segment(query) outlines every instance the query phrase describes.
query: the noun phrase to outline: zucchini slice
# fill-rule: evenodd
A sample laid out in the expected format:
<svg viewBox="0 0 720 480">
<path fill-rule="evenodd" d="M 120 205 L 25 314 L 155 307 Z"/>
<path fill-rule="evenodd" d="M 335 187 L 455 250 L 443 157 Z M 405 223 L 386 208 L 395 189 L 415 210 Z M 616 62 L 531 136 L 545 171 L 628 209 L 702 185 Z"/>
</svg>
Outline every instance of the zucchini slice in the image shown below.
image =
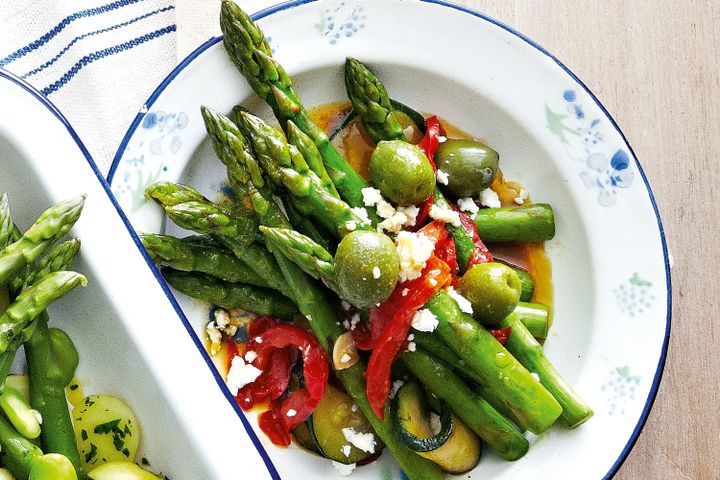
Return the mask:
<svg viewBox="0 0 720 480">
<path fill-rule="evenodd" d="M 414 450 L 420 455 L 436 463 L 443 471 L 454 474 L 461 474 L 471 470 L 478 464 L 481 456 L 482 444 L 478 436 L 473 432 L 458 418 L 454 414 L 450 414 L 450 422 L 445 422 L 441 417 L 441 432 L 433 437 L 429 419 L 429 412 L 427 408 L 424 393 L 416 382 L 408 382 L 400 388 L 397 394 L 395 404 L 395 417 L 397 421 L 397 434 L 399 439 L 404 442 L 404 432 L 413 436 L 420 440 L 425 440 L 438 444 L 436 449 L 428 451 L 422 451 Z M 448 438 L 441 442 L 441 435 L 446 423 L 451 423 L 452 427 Z M 441 413 L 444 408 L 441 403 Z M 409 448 L 414 449 L 410 445 L 406 444 Z"/>
<path fill-rule="evenodd" d="M 376 445 L 374 451 L 368 452 L 358 448 L 346 439 L 343 429 L 351 428 L 358 434 L 374 433 L 372 427 L 359 409 L 355 405 L 354 400 L 350 396 L 331 385 L 327 385 L 322 399 L 308 420 L 309 430 L 321 454 L 330 459 L 343 464 L 351 464 L 361 462 L 371 457 L 384 446 L 380 442 L 379 437 L 375 436 Z"/>
<path fill-rule="evenodd" d="M 426 411 L 421 392 L 417 384 L 413 383 L 402 387 L 397 395 L 396 410 L 397 427 L 396 432 L 399 440 L 407 447 L 416 452 L 430 452 L 443 446 L 451 436 L 453 429 L 451 411 L 443 401 L 440 406 L 440 430 L 436 435 L 419 437 L 413 432 L 425 429 L 414 428 L 413 423 L 426 421 Z"/>
<path fill-rule="evenodd" d="M 319 450 L 311 433 L 307 421 L 301 423 L 292 431 L 292 435 L 297 444 L 303 448 L 313 453 L 318 454 Z"/>
</svg>

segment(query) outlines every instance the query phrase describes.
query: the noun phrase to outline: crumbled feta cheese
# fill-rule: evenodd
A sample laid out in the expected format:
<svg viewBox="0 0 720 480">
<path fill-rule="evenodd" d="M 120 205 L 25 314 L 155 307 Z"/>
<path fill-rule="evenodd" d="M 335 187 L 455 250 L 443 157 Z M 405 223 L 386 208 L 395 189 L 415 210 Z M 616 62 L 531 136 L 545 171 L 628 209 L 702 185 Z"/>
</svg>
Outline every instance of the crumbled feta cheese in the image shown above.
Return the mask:
<svg viewBox="0 0 720 480">
<path fill-rule="evenodd" d="M 288 409 L 287 413 L 286 411 L 286 416 L 290 418 L 291 418 L 297 415 L 297 411 L 294 409 Z"/>
<path fill-rule="evenodd" d="M 247 363 L 251 363 L 257 358 L 257 354 L 255 351 L 251 350 L 250 350 L 246 352 L 244 356 L 245 360 Z"/>
<path fill-rule="evenodd" d="M 349 457 L 352 449 L 352 446 L 348 444 L 345 444 L 341 449 L 342 453 L 347 457 Z"/>
<path fill-rule="evenodd" d="M 376 445 L 376 441 L 373 433 L 367 433 L 357 432 L 352 428 L 343 428 L 342 431 L 343 435 L 348 442 L 357 448 L 371 454 L 375 452 Z"/>
<path fill-rule="evenodd" d="M 399 277 L 400 281 L 412 280 L 420 277 L 422 271 L 427 261 L 433 253 L 435 246 L 432 240 L 425 236 L 417 233 L 405 231 L 401 231 L 398 235 L 396 240 L 397 244 L 396 248 L 400 262 L 400 272 Z"/>
<path fill-rule="evenodd" d="M 482 205 L 486 207 L 493 208 L 501 208 L 501 203 L 498 194 L 490 188 L 486 188 L 480 192 L 479 200 Z"/>
<path fill-rule="evenodd" d="M 345 311 L 349 311 L 351 306 L 347 301 L 343 300 L 341 302 L 341 308 Z"/>
<path fill-rule="evenodd" d="M 409 289 L 408 288 L 404 288 L 401 293 L 402 296 L 404 297 L 408 295 L 409 291 Z"/>
<path fill-rule="evenodd" d="M 435 435 L 439 434 L 442 428 L 442 425 L 440 420 L 440 416 L 433 412 L 431 412 L 430 415 L 430 425 L 432 434 Z"/>
<path fill-rule="evenodd" d="M 379 279 L 381 276 L 381 272 L 379 267 L 377 266 L 376 265 L 373 269 L 373 278 L 375 279 Z"/>
<path fill-rule="evenodd" d="M 351 318 L 350 323 L 350 330 L 354 330 L 355 329 L 357 325 L 361 320 L 359 313 L 355 313 Z"/>
<path fill-rule="evenodd" d="M 447 141 L 447 137 L 441 135 L 437 137 L 439 138 L 438 139 L 439 143 L 445 143 L 443 142 Z"/>
<path fill-rule="evenodd" d="M 392 217 L 396 212 L 395 208 L 391 204 L 384 200 L 382 200 L 376 204 L 376 209 L 379 216 L 386 219 Z"/>
<path fill-rule="evenodd" d="M 535 372 L 531 372 L 531 376 L 537 381 L 540 382 L 540 379 L 539 375 Z"/>
<path fill-rule="evenodd" d="M 351 210 L 364 224 L 368 225 L 371 223 L 366 209 L 361 207 L 353 207 L 355 208 L 351 208 Z"/>
<path fill-rule="evenodd" d="M 415 335 L 411 333 L 411 334 L 408 335 L 407 340 L 409 341 L 413 341 L 415 337 Z"/>
<path fill-rule="evenodd" d="M 436 286 L 438 283 L 436 279 L 435 278 L 431 278 L 430 277 L 429 282 L 431 286 Z"/>
<path fill-rule="evenodd" d="M 213 356 L 219 351 L 222 340 L 222 333 L 218 330 L 214 321 L 212 321 L 207 324 L 206 328 L 206 332 L 210 341 L 211 345 L 210 349 Z"/>
<path fill-rule="evenodd" d="M 461 211 L 467 212 L 473 214 L 479 212 L 479 207 L 473 199 L 469 197 L 458 198 L 457 204 Z"/>
<path fill-rule="evenodd" d="M 223 309 L 219 308 L 214 311 L 215 322 L 220 330 L 227 326 L 230 322 L 230 317 L 228 312 Z"/>
<path fill-rule="evenodd" d="M 472 306 L 469 300 L 468 300 L 455 290 L 454 287 L 450 287 L 447 291 L 448 293 L 457 303 L 462 312 L 469 314 L 473 314 Z"/>
<path fill-rule="evenodd" d="M 346 230 L 347 230 L 351 232 L 354 231 L 357 227 L 357 223 L 353 221 L 349 221 L 345 224 Z"/>
<path fill-rule="evenodd" d="M 405 215 L 407 219 L 404 226 L 409 227 L 415 226 L 416 224 L 417 215 L 419 214 L 419 207 L 413 205 L 403 207 L 398 207 L 397 211 Z"/>
<path fill-rule="evenodd" d="M 255 342 L 259 344 L 262 344 L 263 341 L 261 337 L 260 336 L 256 336 L 254 339 Z"/>
<path fill-rule="evenodd" d="M 520 193 L 519 191 L 518 197 L 514 198 L 514 202 L 518 205 L 523 205 L 528 196 L 528 194 L 525 190 L 521 188 Z"/>
<path fill-rule="evenodd" d="M 357 404 L 353 403 L 353 405 L 351 407 L 351 411 L 353 412 L 357 412 L 358 408 Z"/>
<path fill-rule="evenodd" d="M 230 368 L 227 375 L 226 383 L 230 391 L 233 396 L 237 395 L 238 390 L 248 384 L 253 382 L 262 374 L 261 370 L 250 364 L 246 363 L 244 359 L 240 356 L 235 356 L 232 360 Z"/>
<path fill-rule="evenodd" d="M 431 332 L 435 330 L 438 326 L 439 322 L 436 316 L 429 310 L 429 309 L 425 308 L 417 311 L 414 315 L 412 321 L 412 328 L 419 331 L 427 332 Z"/>
<path fill-rule="evenodd" d="M 372 187 L 366 187 L 361 190 L 363 197 L 363 201 L 364 205 L 370 207 L 384 201 L 380 190 Z"/>
<path fill-rule="evenodd" d="M 393 382 L 389 396 L 391 399 L 395 397 L 399 389 L 404 385 L 404 381 L 402 380 L 395 380 Z"/>
<path fill-rule="evenodd" d="M 449 177 L 447 173 L 440 169 L 438 169 L 436 173 L 436 178 L 437 182 L 443 185 L 448 185 L 449 179 Z"/>
<path fill-rule="evenodd" d="M 401 212 L 395 212 L 393 209 L 394 213 L 378 224 L 379 229 L 381 229 L 391 233 L 398 233 L 407 222 L 408 220 L 407 216 Z M 378 208 L 378 212 L 380 215 L 380 211 Z"/>
<path fill-rule="evenodd" d="M 339 462 L 331 461 L 333 466 L 340 475 L 344 476 L 348 476 L 352 474 L 356 467 L 356 463 L 350 464 L 343 464 Z"/>
<path fill-rule="evenodd" d="M 450 224 L 454 226 L 460 226 L 461 224 L 459 214 L 455 211 L 450 208 L 442 207 L 435 204 L 431 206 L 429 214 L 431 218 L 445 222 Z"/>
<path fill-rule="evenodd" d="M 416 351 L 416 344 L 413 342 L 409 342 L 408 344 L 407 351 L 414 352 Z"/>
<path fill-rule="evenodd" d="M 346 364 L 350 362 L 351 358 L 349 354 L 345 353 L 344 353 L 340 359 L 340 361 L 342 364 Z"/>
</svg>

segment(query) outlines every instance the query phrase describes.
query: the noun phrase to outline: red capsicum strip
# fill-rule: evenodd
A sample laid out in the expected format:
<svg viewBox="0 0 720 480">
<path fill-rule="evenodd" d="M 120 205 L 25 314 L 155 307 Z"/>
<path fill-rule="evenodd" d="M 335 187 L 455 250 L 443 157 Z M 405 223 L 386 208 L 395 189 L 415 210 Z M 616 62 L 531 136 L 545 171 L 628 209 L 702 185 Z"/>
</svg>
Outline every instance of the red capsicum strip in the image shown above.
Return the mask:
<svg viewBox="0 0 720 480">
<path fill-rule="evenodd" d="M 384 407 L 389 395 L 391 386 L 391 368 L 392 364 L 406 343 L 414 314 L 441 288 L 449 282 L 451 278 L 450 269 L 446 263 L 433 255 L 428 261 L 420 278 L 400 283 L 385 304 L 388 304 L 387 310 L 392 311 L 392 317 L 387 323 L 371 354 L 366 373 L 367 394 L 370 405 L 378 418 L 383 419 L 385 414 Z M 406 296 L 401 294 L 407 288 Z"/>
<path fill-rule="evenodd" d="M 424 152 L 435 173 L 437 169 L 434 159 L 435 153 L 440 143 L 439 138 L 444 132 L 437 116 L 430 116 L 426 121 L 426 133 L 424 137 L 417 146 Z M 434 201 L 434 195 L 433 194 L 420 205 L 418 214 L 416 217 L 416 229 L 421 227 L 429 220 L 429 213 Z"/>
<path fill-rule="evenodd" d="M 454 204 L 453 207 L 459 214 L 461 224 L 463 228 L 472 239 L 476 247 L 470 257 L 468 264 L 468 269 L 477 264 L 490 262 L 494 261 L 492 255 L 480 238 L 477 227 L 472 219 L 464 212 L 460 211 Z"/>
<path fill-rule="evenodd" d="M 507 342 L 511 333 L 512 326 L 508 326 L 504 328 L 499 330 L 487 330 L 492 335 L 504 346 Z"/>
</svg>

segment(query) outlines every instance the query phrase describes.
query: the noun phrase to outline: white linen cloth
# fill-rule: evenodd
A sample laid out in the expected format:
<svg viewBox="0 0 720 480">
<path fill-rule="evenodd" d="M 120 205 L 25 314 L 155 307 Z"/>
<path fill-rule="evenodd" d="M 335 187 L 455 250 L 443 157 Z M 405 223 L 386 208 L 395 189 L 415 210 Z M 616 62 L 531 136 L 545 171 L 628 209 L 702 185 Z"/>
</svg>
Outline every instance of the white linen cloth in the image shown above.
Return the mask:
<svg viewBox="0 0 720 480">
<path fill-rule="evenodd" d="M 166 75 L 186 56 L 209 38 L 220 34 L 219 23 L 220 0 L 36 0 L 11 0 L 0 2 L 0 66 L 25 80 L 44 94 L 62 111 L 85 144 L 103 174 L 107 174 L 117 149 L 130 124 L 146 100 Z M 280 2 L 276 0 L 236 0 L 247 12 L 252 13 Z"/>
</svg>

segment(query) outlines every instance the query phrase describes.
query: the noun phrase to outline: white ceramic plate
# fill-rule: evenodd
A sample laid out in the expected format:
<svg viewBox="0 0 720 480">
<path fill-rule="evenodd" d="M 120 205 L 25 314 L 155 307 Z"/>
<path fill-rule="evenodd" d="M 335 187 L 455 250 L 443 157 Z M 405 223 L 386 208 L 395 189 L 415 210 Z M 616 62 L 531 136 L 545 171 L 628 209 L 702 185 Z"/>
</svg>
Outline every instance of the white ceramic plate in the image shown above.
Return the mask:
<svg viewBox="0 0 720 480">
<path fill-rule="evenodd" d="M 14 220 L 22 227 L 28 227 L 40 213 L 52 203 L 84 193 L 88 195 L 82 217 L 70 234 L 82 239 L 81 253 L 74 268 L 88 276 L 88 287 L 74 291 L 49 309 L 52 325 L 65 329 L 73 339 L 80 353 L 78 375 L 88 393 L 113 394 L 127 401 L 139 418 L 143 443 L 141 454 L 149 459 L 153 469 L 162 471 L 174 480 L 192 480 L 216 478 L 234 478 L 238 467 L 225 460 L 240 451 L 246 451 L 248 462 L 243 468 L 250 478 L 268 478 L 267 471 L 248 437 L 234 433 L 242 428 L 242 423 L 222 394 L 176 311 L 175 305 L 155 278 L 138 240 L 109 192 L 109 187 L 95 167 L 86 150 L 61 114 L 41 94 L 0 68 L 0 192 L 8 192 Z"/>
<path fill-rule="evenodd" d="M 546 245 L 553 262 L 556 309 L 555 323 L 545 351 L 567 379 L 595 409 L 595 417 L 575 432 L 556 427 L 533 442 L 528 456 L 514 463 L 502 462 L 487 449 L 482 462 L 467 478 L 503 479 L 611 477 L 620 466 L 639 435 L 655 396 L 664 365 L 670 322 L 670 276 L 662 228 L 648 183 L 629 145 L 603 106 L 565 66 L 536 44 L 510 28 L 477 13 L 437 1 L 397 0 L 325 0 L 291 2 L 255 15 L 280 62 L 286 67 L 307 107 L 346 98 L 341 67 L 347 55 L 369 63 L 397 99 L 421 111 L 436 113 L 467 131 L 488 141 L 501 155 L 501 167 L 508 178 L 520 181 L 536 200 L 553 204 L 557 218 L 557 236 Z M 212 39 L 181 63 L 149 99 L 120 146 L 110 176 L 113 192 L 136 230 L 160 231 L 165 228 L 160 210 L 142 199 L 143 188 L 162 178 L 191 184 L 210 197 L 217 196 L 225 171 L 213 155 L 198 111 L 201 104 L 226 112 L 239 101 L 269 119 L 269 110 L 260 103 L 226 56 L 219 39 Z M 260 434 L 261 441 L 282 478 L 323 478 L 337 475 L 329 463 L 294 448 L 276 449 Z M 397 478 L 399 471 L 392 463 L 382 462 L 356 470 L 355 478 Z M 207 313 L 199 304 L 178 296 L 197 336 L 201 336 Z"/>
</svg>

